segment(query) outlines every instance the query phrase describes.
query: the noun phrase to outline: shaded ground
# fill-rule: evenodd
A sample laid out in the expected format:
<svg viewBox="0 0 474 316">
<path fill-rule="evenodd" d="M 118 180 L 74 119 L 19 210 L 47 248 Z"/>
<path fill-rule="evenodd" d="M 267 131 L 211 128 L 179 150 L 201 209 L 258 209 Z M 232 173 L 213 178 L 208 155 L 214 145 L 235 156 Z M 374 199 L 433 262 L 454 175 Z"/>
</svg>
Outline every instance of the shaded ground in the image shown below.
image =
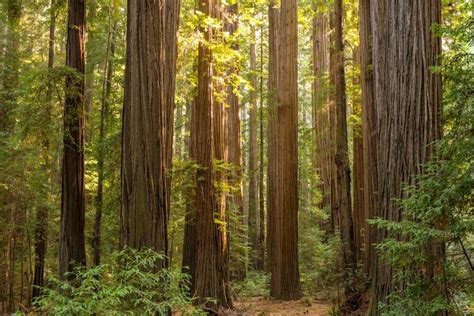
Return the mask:
<svg viewBox="0 0 474 316">
<path fill-rule="evenodd" d="M 331 315 L 331 304 L 323 301 L 307 300 L 306 299 L 295 301 L 275 301 L 257 297 L 244 300 L 235 301 L 235 309 L 239 315 L 257 315 L 268 316 L 299 315 L 303 315 L 326 316 Z"/>
</svg>

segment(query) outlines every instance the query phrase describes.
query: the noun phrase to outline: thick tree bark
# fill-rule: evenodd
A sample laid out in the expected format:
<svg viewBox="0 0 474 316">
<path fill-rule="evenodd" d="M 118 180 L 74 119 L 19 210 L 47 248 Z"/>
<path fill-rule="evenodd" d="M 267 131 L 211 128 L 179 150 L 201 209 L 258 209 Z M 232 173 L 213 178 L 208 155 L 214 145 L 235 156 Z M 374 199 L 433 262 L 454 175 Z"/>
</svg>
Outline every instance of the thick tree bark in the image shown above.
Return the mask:
<svg viewBox="0 0 474 316">
<path fill-rule="evenodd" d="M 84 106 L 83 102 L 84 86 L 84 38 L 86 7 L 85 0 L 69 0 L 68 11 L 68 23 L 66 53 L 66 66 L 70 67 L 77 73 L 69 75 L 66 81 L 66 96 L 64 110 L 64 141 L 62 171 L 62 197 L 60 243 L 59 264 L 59 278 L 64 278 L 66 272 L 71 272 L 76 265 L 85 265 L 86 261 L 84 229 L 85 223 L 84 163 Z"/>
<path fill-rule="evenodd" d="M 152 5 L 146 0 L 128 2 L 127 43 L 127 53 L 125 77 L 125 91 L 122 134 L 122 191 L 121 246 L 128 246 L 138 249 L 149 248 L 167 255 L 168 249 L 168 240 L 167 231 L 170 201 L 170 181 L 168 173 L 171 166 L 172 148 L 172 141 L 176 61 L 177 48 L 176 44 L 180 1 L 168 0 L 161 0 Z M 167 258 L 156 267 L 159 269 L 168 265 Z"/>
<path fill-rule="evenodd" d="M 377 169 L 377 157 L 376 136 L 377 132 L 376 123 L 376 116 L 374 102 L 374 82 L 372 66 L 372 41 L 370 13 L 370 0 L 359 0 L 359 18 L 360 24 L 359 28 L 360 36 L 360 70 L 362 117 L 363 167 L 364 172 L 363 176 L 364 198 L 364 217 L 368 219 L 373 217 L 376 199 Z M 363 266 L 365 274 L 370 274 L 371 268 L 375 265 L 372 241 L 372 227 L 366 221 L 364 227 L 360 227 L 365 231 L 363 244 L 365 249 Z"/>
<path fill-rule="evenodd" d="M 257 106 L 257 78 L 256 39 L 254 36 L 250 45 L 250 83 L 253 89 L 250 91 L 249 120 L 249 201 L 249 213 L 248 217 L 249 225 L 249 239 L 251 252 L 250 261 L 252 268 L 256 269 L 258 262 L 258 245 L 259 241 L 258 230 L 258 187 L 257 138 L 258 129 Z M 251 33 L 255 34 L 255 28 L 253 28 Z"/>
<path fill-rule="evenodd" d="M 372 38 L 375 89 L 374 100 L 377 122 L 377 179 L 378 197 L 374 215 L 387 220 L 398 221 L 402 220 L 402 209 L 396 200 L 408 196 L 403 189 L 403 184 L 415 184 L 414 175 L 423 173 L 423 164 L 428 161 L 432 142 L 441 137 L 440 117 L 441 82 L 438 74 L 433 72 L 430 67 L 437 65 L 440 52 L 440 39 L 433 34 L 431 28 L 433 24 L 440 22 L 440 0 L 421 1 L 392 0 L 376 1 L 372 0 L 371 4 Z M 392 269 L 377 256 L 374 263 L 371 304 L 369 311 L 371 315 L 379 315 L 378 304 L 388 302 L 387 296 L 395 289 Z M 376 229 L 373 242 L 379 243 L 390 236 L 384 229 Z"/>
<path fill-rule="evenodd" d="M 44 287 L 44 278 L 45 260 L 47 249 L 47 244 L 48 222 L 49 214 L 47 206 L 42 206 L 37 211 L 36 217 L 35 238 L 35 256 L 34 275 L 32 292 L 31 296 L 32 300 L 40 296 L 42 287 Z M 49 32 L 48 55 L 48 70 L 52 71 L 55 59 L 55 52 L 54 47 L 55 43 L 56 21 L 56 12 L 55 8 L 56 2 L 55 0 L 51 0 L 50 5 L 50 21 Z M 48 138 L 49 135 L 43 135 L 43 150 L 45 154 L 44 163 L 44 170 L 48 177 L 48 182 L 51 180 L 50 175 L 52 165 L 48 158 L 50 148 L 50 144 Z M 47 110 L 47 118 L 50 119 L 51 108 L 53 105 L 53 87 L 49 85 L 48 90 L 47 101 L 49 102 L 49 106 Z"/>
<path fill-rule="evenodd" d="M 220 193 L 216 192 L 214 182 L 223 177 L 213 165 L 215 159 L 224 159 L 224 114 L 223 105 L 215 100 L 214 94 L 216 87 L 213 81 L 214 65 L 212 50 L 207 43 L 212 43 L 216 37 L 215 31 L 211 26 L 199 28 L 204 35 L 205 42 L 199 43 L 197 75 L 198 74 L 197 92 L 191 118 L 190 158 L 194 160 L 199 166 L 195 176 L 196 183 L 194 200 L 192 202 L 192 214 L 188 213 L 185 234 L 183 260 L 183 266 L 189 266 L 192 278 L 192 292 L 198 298 L 197 302 L 204 304 L 212 312 L 231 307 L 232 302 L 228 287 L 228 276 L 226 234 L 226 229 L 216 222 L 216 213 L 221 221 L 225 211 L 225 201 Z M 206 15 L 215 18 L 219 17 L 218 3 L 214 0 L 199 0 L 198 9 Z M 205 298 L 214 298 L 216 302 L 206 302 Z"/>
<path fill-rule="evenodd" d="M 354 290 L 352 283 L 356 267 L 354 237 L 352 217 L 352 208 L 350 170 L 348 152 L 347 121 L 347 108 L 346 101 L 343 40 L 342 25 L 342 0 L 335 0 L 334 2 L 330 19 L 331 27 L 333 29 L 330 56 L 332 66 L 334 70 L 331 76 L 331 83 L 334 90 L 334 97 L 336 109 L 335 131 L 336 137 L 336 152 L 334 162 L 336 166 L 336 185 L 337 189 L 335 199 L 339 228 L 342 240 L 343 262 L 345 274 L 345 291 L 347 295 Z"/>
<path fill-rule="evenodd" d="M 269 61 L 268 98 L 268 142 L 267 187 L 267 238 L 266 242 L 267 250 L 267 271 L 272 273 L 274 268 L 275 236 L 275 218 L 276 196 L 276 150 L 276 132 L 278 128 L 276 111 L 277 107 L 278 71 L 278 41 L 279 19 L 280 11 L 276 4 L 275 0 L 270 0 L 268 11 L 269 25 Z"/>
<path fill-rule="evenodd" d="M 329 42 L 328 38 L 329 32 L 329 23 L 328 14 L 319 7 L 315 7 L 316 15 L 313 19 L 312 37 L 313 43 L 313 58 L 312 63 L 314 80 L 312 86 L 312 125 L 315 143 L 315 147 L 313 163 L 313 167 L 318 176 L 318 187 L 322 196 L 318 207 L 330 211 L 331 205 L 331 179 L 333 167 L 333 161 L 330 149 L 332 145 L 331 123 L 329 114 L 330 106 L 333 106 L 330 102 L 328 90 L 328 83 L 327 79 L 329 72 Z M 326 1 L 322 1 L 319 5 L 326 5 Z M 330 226 L 326 229 L 331 230 Z"/>
<path fill-rule="evenodd" d="M 269 160 L 275 160 L 275 180 L 274 231 L 273 242 L 274 246 L 272 262 L 273 267 L 271 279 L 271 296 L 280 299 L 297 299 L 300 295 L 298 256 L 298 183 L 297 175 L 298 171 L 297 132 L 298 115 L 297 84 L 297 0 L 283 0 L 281 2 L 279 27 L 278 70 L 277 106 L 274 113 L 277 130 L 275 134 L 276 146 L 271 153 L 276 156 L 269 156 Z"/>
</svg>

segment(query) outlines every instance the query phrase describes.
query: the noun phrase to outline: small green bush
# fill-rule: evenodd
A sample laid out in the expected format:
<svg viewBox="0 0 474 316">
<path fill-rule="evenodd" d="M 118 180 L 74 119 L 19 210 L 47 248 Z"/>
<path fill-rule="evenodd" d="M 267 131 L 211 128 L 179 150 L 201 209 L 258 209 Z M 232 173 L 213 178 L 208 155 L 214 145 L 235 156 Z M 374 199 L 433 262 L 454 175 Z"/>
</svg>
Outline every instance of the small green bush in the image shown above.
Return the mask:
<svg viewBox="0 0 474 316">
<path fill-rule="evenodd" d="M 241 298 L 258 297 L 269 297 L 269 291 L 270 275 L 267 273 L 259 271 L 249 271 L 245 280 L 239 281 L 233 283 L 232 287 L 236 295 Z"/>
<path fill-rule="evenodd" d="M 139 251 L 130 248 L 126 248 L 113 254 L 113 263 L 90 268 L 78 267 L 69 277 L 73 282 L 62 281 L 54 278 L 50 280 L 50 287 L 43 289 L 43 295 L 34 302 L 41 313 L 56 315 L 165 315 L 170 311 L 179 311 L 186 315 L 203 314 L 200 310 L 192 307 L 192 299 L 189 294 L 189 276 L 176 270 L 166 269 L 156 270 L 157 264 L 164 259 L 164 256 L 151 250 Z"/>
</svg>

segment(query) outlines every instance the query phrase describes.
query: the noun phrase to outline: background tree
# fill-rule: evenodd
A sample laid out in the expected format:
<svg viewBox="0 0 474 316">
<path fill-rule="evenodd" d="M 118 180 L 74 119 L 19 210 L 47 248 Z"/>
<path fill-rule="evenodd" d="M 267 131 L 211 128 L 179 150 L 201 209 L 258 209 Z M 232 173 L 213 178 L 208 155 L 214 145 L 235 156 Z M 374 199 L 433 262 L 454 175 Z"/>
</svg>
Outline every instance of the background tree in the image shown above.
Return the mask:
<svg viewBox="0 0 474 316">
<path fill-rule="evenodd" d="M 264 128 L 264 88 L 264 43 L 263 45 L 264 37 L 264 28 L 262 24 L 260 31 L 260 75 L 259 92 L 260 96 L 259 109 L 259 161 L 259 213 L 258 218 L 259 218 L 258 241 L 258 259 L 256 269 L 263 270 L 265 266 L 265 238 L 266 234 L 265 229 L 265 186 L 264 182 L 265 172 L 265 153 L 264 149 L 265 145 Z M 261 12 L 262 16 L 263 16 L 262 10 Z"/>
<path fill-rule="evenodd" d="M 314 160 L 313 158 L 314 167 L 319 179 L 319 187 L 322 196 L 319 205 L 323 209 L 331 208 L 331 178 L 333 167 L 331 152 L 328 148 L 332 145 L 331 124 L 329 113 L 330 102 L 328 85 L 329 65 L 329 42 L 328 38 L 329 28 L 329 18 L 328 13 L 324 7 L 328 4 L 324 1 L 316 1 L 313 9 L 314 13 L 312 24 L 312 35 L 313 45 L 312 60 L 313 74 L 314 78 L 312 88 L 312 125 L 315 142 Z"/>
<path fill-rule="evenodd" d="M 267 254 L 267 272 L 272 273 L 275 266 L 275 261 L 274 257 L 275 249 L 275 233 L 276 191 L 276 152 L 277 148 L 276 145 L 277 117 L 276 113 L 277 105 L 278 73 L 278 50 L 279 46 L 278 42 L 279 18 L 280 11 L 274 0 L 270 0 L 268 9 L 269 31 L 269 41 L 268 90 L 268 133 L 267 150 L 268 154 L 267 175 L 267 238 L 266 242 Z"/>
<path fill-rule="evenodd" d="M 376 120 L 376 115 L 374 103 L 374 91 L 373 70 L 372 65 L 373 61 L 372 50 L 372 40 L 370 13 L 370 1 L 362 0 L 359 3 L 359 16 L 360 24 L 359 28 L 360 40 L 360 62 L 361 68 L 360 73 L 362 116 L 362 131 L 364 171 L 363 177 L 364 185 L 364 217 L 367 219 L 372 218 L 375 206 L 377 177 L 377 162 L 376 135 L 377 131 Z M 364 242 L 366 251 L 364 261 L 364 271 L 368 274 L 375 261 L 373 248 L 371 243 L 372 237 L 372 227 L 366 223 L 365 228 Z"/>
<path fill-rule="evenodd" d="M 213 52 L 209 44 L 216 40 L 216 30 L 209 25 L 202 25 L 199 30 L 204 34 L 204 41 L 200 41 L 198 51 L 197 78 L 197 93 L 193 106 L 190 125 L 190 158 L 194 160 L 198 167 L 195 176 L 195 190 L 193 199 L 191 203 L 192 216 L 187 217 L 184 241 L 183 267 L 189 267 L 192 279 L 192 291 L 200 303 L 206 303 L 205 299 L 210 297 L 216 300 L 206 304 L 209 309 L 214 311 L 232 306 L 232 300 L 228 288 L 228 275 L 226 263 L 228 254 L 224 242 L 225 228 L 220 227 L 224 202 L 214 186 L 214 181 L 220 176 L 214 163 L 217 157 L 223 158 L 223 141 L 224 121 L 222 104 L 215 100 L 216 87 L 213 81 L 214 66 Z M 213 0 L 200 0 L 197 9 L 207 17 L 218 19 L 220 14 L 218 3 Z"/>
<path fill-rule="evenodd" d="M 42 287 L 44 286 L 44 275 L 47 246 L 48 221 L 49 217 L 49 212 L 48 207 L 44 206 L 37 210 L 37 214 L 35 232 L 35 259 L 34 274 L 32 294 L 32 300 L 40 296 Z M 55 46 L 54 48 L 56 37 L 56 4 L 55 0 L 51 0 L 50 5 L 50 16 L 48 52 L 48 68 L 50 71 L 53 69 L 55 61 Z M 52 161 L 48 158 L 48 153 L 50 150 L 50 141 L 46 132 L 43 136 L 44 157 L 45 155 L 44 168 L 46 173 L 50 175 L 46 181 L 51 182 L 51 177 Z M 50 83 L 48 90 L 47 100 L 50 102 L 49 107 L 53 107 L 54 105 L 53 98 L 54 88 L 52 84 Z M 52 109 L 47 109 L 48 116 L 51 116 Z"/>
<path fill-rule="evenodd" d="M 0 133 L 2 134 L 1 145 L 5 147 L 8 157 L 15 157 L 8 154 L 11 148 L 7 137 L 12 135 L 15 127 L 14 111 L 18 108 L 18 89 L 20 60 L 19 56 L 20 34 L 20 21 L 22 14 L 22 1 L 18 0 L 13 0 L 5 2 L 4 47 L 4 60 L 2 72 L 2 91 L 0 94 Z M 2 244 L 3 256 L 2 265 L 6 269 L 1 271 L 5 278 L 3 285 L 6 293 L 1 296 L 6 296 L 4 302 L 7 312 L 12 313 L 15 309 L 15 305 L 16 266 L 19 261 L 22 263 L 24 246 L 24 220 L 23 211 L 17 207 L 13 194 L 6 193 L 1 200 L 4 213 L 2 214 L 9 231 L 6 236 L 6 240 Z M 12 185 L 11 181 L 6 179 L 2 181 Z M 23 292 L 23 284 L 20 284 L 21 290 Z"/>
<path fill-rule="evenodd" d="M 63 152 L 62 175 L 61 232 L 60 239 L 59 276 L 64 279 L 66 272 L 72 272 L 75 265 L 85 265 L 86 261 L 84 227 L 85 229 L 85 202 L 84 179 L 84 109 L 83 105 L 84 85 L 84 40 L 86 5 L 84 0 L 68 0 L 68 22 L 66 56 L 66 66 L 71 67 L 71 72 L 66 80 L 66 97 L 64 107 L 64 145 Z"/>
<path fill-rule="evenodd" d="M 114 69 L 115 44 L 117 29 L 117 9 L 114 5 L 109 14 L 109 26 L 103 75 L 102 92 L 100 114 L 99 133 L 98 146 L 97 169 L 98 176 L 97 181 L 97 191 L 95 199 L 96 211 L 94 225 L 94 231 L 92 240 L 93 256 L 93 262 L 96 267 L 100 264 L 101 255 L 100 251 L 101 243 L 101 232 L 104 201 L 104 188 L 105 168 L 104 164 L 105 158 L 105 145 L 107 130 L 107 123 L 110 113 L 110 103 L 112 84 Z"/>
<path fill-rule="evenodd" d="M 342 0 L 335 0 L 330 18 L 331 29 L 333 30 L 331 38 L 330 60 L 332 71 L 330 78 L 331 83 L 334 94 L 336 118 L 335 122 L 336 146 L 336 154 L 334 158 L 337 173 L 336 184 L 337 189 L 335 197 L 336 217 L 338 220 L 334 225 L 340 230 L 341 238 L 343 243 L 342 252 L 347 285 L 345 291 L 349 293 L 354 290 L 351 283 L 356 269 L 354 237 L 352 215 L 352 205 L 350 181 L 350 170 L 348 152 L 347 125 L 346 85 L 345 80 L 344 59 L 342 25 L 342 17 L 343 11 Z"/>
<path fill-rule="evenodd" d="M 236 57 L 226 75 L 229 82 L 226 92 L 226 126 L 227 160 L 231 165 L 231 170 L 228 174 L 230 190 L 227 201 L 228 225 L 232 227 L 228 232 L 228 242 L 231 248 L 234 243 L 232 241 L 245 234 L 244 225 L 243 188 L 242 157 L 241 118 L 240 114 L 241 110 L 241 101 L 239 88 L 240 65 L 240 61 L 237 57 Z M 239 5 L 236 3 L 227 6 L 224 27 L 230 33 L 226 44 L 232 52 L 232 54 L 238 56 L 240 52 L 239 43 L 237 39 L 239 32 Z M 246 260 L 236 260 L 236 266 L 233 272 L 235 278 L 241 280 L 245 278 L 246 274 Z M 234 213 L 237 220 L 233 225 L 231 217 Z M 241 254 L 240 250 L 236 249 L 237 254 Z"/>
<path fill-rule="evenodd" d="M 257 66 L 256 43 L 256 37 L 254 36 L 250 45 L 250 79 L 251 89 L 249 96 L 249 167 L 248 165 L 249 173 L 249 216 L 249 239 L 251 247 L 251 264 L 253 268 L 256 268 L 258 259 L 259 228 L 258 211 L 258 188 L 257 139 L 258 128 L 257 105 Z M 252 28 L 253 33 L 255 33 L 255 28 Z"/>
</svg>

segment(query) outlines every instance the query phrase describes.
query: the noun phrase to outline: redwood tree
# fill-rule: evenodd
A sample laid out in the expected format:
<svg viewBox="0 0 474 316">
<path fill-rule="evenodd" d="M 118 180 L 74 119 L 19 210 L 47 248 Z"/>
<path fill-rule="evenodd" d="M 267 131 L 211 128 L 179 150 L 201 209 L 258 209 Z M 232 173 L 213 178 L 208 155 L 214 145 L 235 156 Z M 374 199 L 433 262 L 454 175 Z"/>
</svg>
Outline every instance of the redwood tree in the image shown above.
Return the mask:
<svg viewBox="0 0 474 316">
<path fill-rule="evenodd" d="M 9 0 L 4 3 L 5 15 L 4 32 L 3 62 L 1 75 L 0 108 L 0 144 L 5 155 L 4 157 L 9 157 L 14 151 L 8 140 L 13 134 L 16 123 L 15 118 L 15 113 L 18 103 L 19 90 L 18 89 L 20 69 L 20 24 L 22 13 L 22 0 Z M 6 233 L 0 241 L 0 249 L 1 253 L 0 260 L 0 299 L 2 303 L 2 309 L 12 314 L 15 310 L 16 291 L 20 291 L 20 301 L 23 291 L 23 274 L 19 273 L 20 283 L 16 279 L 17 263 L 20 263 L 20 270 L 24 263 L 26 251 L 25 210 L 18 207 L 15 195 L 8 191 L 0 197 L 0 210 L 5 210 L 0 214 L 5 220 Z M 10 183 L 7 174 L 2 175 L 2 183 Z M 8 186 L 15 187 L 11 182 Z"/>
<path fill-rule="evenodd" d="M 249 175 L 249 198 L 248 196 L 249 208 L 248 218 L 249 226 L 249 239 L 251 251 L 250 262 L 252 267 L 255 268 L 258 266 L 258 246 L 259 242 L 258 209 L 258 190 L 257 137 L 258 130 L 257 129 L 258 120 L 257 115 L 257 72 L 256 45 L 256 39 L 254 35 L 250 47 L 250 83 L 253 89 L 250 91 L 249 124 L 249 163 L 248 167 Z M 252 32 L 255 33 L 255 28 L 252 28 Z"/>
<path fill-rule="evenodd" d="M 374 79 L 374 105 L 376 114 L 377 178 L 377 201 L 374 211 L 374 216 L 396 222 L 402 219 L 402 209 L 397 199 L 405 198 L 408 193 L 402 189 L 405 184 L 416 185 L 414 176 L 423 173 L 423 164 L 429 160 L 432 142 L 440 138 L 441 134 L 439 113 L 440 109 L 441 85 L 439 75 L 430 68 L 437 65 L 440 52 L 440 39 L 433 34 L 431 27 L 440 21 L 440 0 L 415 1 L 407 0 L 394 1 L 390 0 L 376 1 L 372 0 L 370 4 L 371 18 Z M 395 288 L 392 269 L 378 257 L 374 261 L 372 292 L 370 311 L 371 315 L 379 315 L 378 304 L 388 302 L 388 296 Z M 383 229 L 377 229 L 373 241 L 378 243 L 389 237 L 397 238 Z"/>
<path fill-rule="evenodd" d="M 242 166 L 241 120 L 240 118 L 241 104 L 238 91 L 239 87 L 236 83 L 236 77 L 240 75 L 240 68 L 239 61 L 234 61 L 233 65 L 228 69 L 227 76 L 230 81 L 227 87 L 226 96 L 227 101 L 226 116 L 226 143 L 227 155 L 226 159 L 232 166 L 232 170 L 229 175 L 229 184 L 232 188 L 227 201 L 227 213 L 234 212 L 237 216 L 236 226 L 231 225 L 232 229 L 228 232 L 230 245 L 235 244 L 231 241 L 237 239 L 232 237 L 237 234 L 244 235 L 243 227 L 244 227 Z M 238 30 L 239 24 L 239 15 L 238 4 L 227 5 L 225 26 L 230 35 L 235 36 Z M 246 269 L 245 260 L 242 260 L 242 253 L 233 247 L 234 253 L 233 257 L 235 260 L 233 273 L 232 277 L 240 280 L 245 278 L 246 274 Z M 239 50 L 239 46 L 235 41 L 228 44 L 236 54 Z"/>
<path fill-rule="evenodd" d="M 357 123 L 353 123 L 352 130 L 353 172 L 353 209 L 352 207 L 353 215 L 354 236 L 355 254 L 357 262 L 363 263 L 366 253 L 367 255 L 365 242 L 367 217 L 364 208 L 365 203 L 364 200 L 365 195 L 364 182 L 364 160 L 363 143 L 361 125 Z M 360 95 L 358 93 L 354 93 L 352 100 L 352 107 L 353 115 L 360 117 L 361 113 Z M 355 47 L 353 50 L 353 70 L 360 67 L 359 47 Z M 356 86 L 360 85 L 360 78 L 357 76 L 353 76 L 353 85 Z"/>
<path fill-rule="evenodd" d="M 177 52 L 176 45 L 180 2 L 173 0 L 160 0 L 151 5 L 148 0 L 128 1 L 127 42 L 125 80 L 125 90 L 122 133 L 122 187 L 121 244 L 138 249 L 150 248 L 167 255 L 168 245 L 167 227 L 169 215 L 170 183 L 168 172 L 171 165 L 172 141 L 176 59 Z M 167 266 L 167 260 L 163 260 L 158 268 Z"/>
<path fill-rule="evenodd" d="M 47 249 L 48 220 L 49 216 L 48 208 L 43 205 L 37 211 L 36 217 L 35 238 L 35 259 L 32 294 L 31 297 L 32 301 L 36 298 L 40 296 L 42 287 L 44 287 L 44 280 L 45 260 Z M 50 16 L 48 52 L 48 70 L 52 71 L 54 66 L 55 56 L 54 46 L 56 37 L 56 19 L 55 0 L 51 0 L 50 5 Z M 45 172 L 47 176 L 47 180 L 51 181 L 51 172 L 52 164 L 48 156 L 48 152 L 50 149 L 50 143 L 48 139 L 48 135 L 41 135 L 44 137 L 43 142 L 44 159 L 43 166 Z M 47 99 L 49 105 L 46 111 L 49 120 L 53 104 L 53 85 L 48 85 Z"/>
<path fill-rule="evenodd" d="M 73 70 L 66 79 L 66 95 L 64 109 L 64 127 L 62 171 L 62 193 L 60 239 L 59 266 L 59 277 L 64 278 L 66 272 L 71 272 L 75 265 L 85 265 L 86 261 L 84 228 L 85 222 L 84 162 L 84 106 L 83 102 L 84 88 L 84 40 L 86 5 L 86 0 L 68 0 L 68 21 L 66 51 L 66 65 Z"/>
<path fill-rule="evenodd" d="M 274 180 L 275 198 L 273 220 L 274 228 L 272 241 L 274 246 L 271 263 L 274 267 L 271 272 L 271 296 L 280 299 L 297 299 L 300 295 L 300 289 L 298 259 L 298 183 L 297 175 L 298 171 L 297 130 L 298 112 L 297 91 L 297 0 L 282 0 L 280 9 L 279 30 L 278 34 L 279 40 L 279 48 L 277 52 L 278 68 L 278 84 L 276 96 L 276 107 L 271 115 L 275 115 L 275 137 L 274 141 L 276 146 L 269 154 L 269 160 L 275 160 Z"/>
<path fill-rule="evenodd" d="M 313 74 L 314 78 L 312 86 L 312 126 L 314 135 L 315 145 L 313 164 L 314 169 L 318 176 L 319 183 L 318 184 L 322 197 L 319 207 L 323 209 L 330 209 L 331 203 L 331 179 L 333 167 L 332 151 L 328 150 L 332 145 L 331 123 L 329 109 L 334 105 L 330 103 L 328 89 L 327 78 L 329 70 L 329 41 L 328 37 L 329 31 L 329 20 L 327 12 L 324 12 L 323 5 L 327 5 L 326 1 L 320 1 L 314 8 L 316 13 L 313 19 L 312 32 L 313 49 L 312 60 Z"/>
<path fill-rule="evenodd" d="M 373 62 L 372 53 L 370 9 L 370 0 L 359 0 L 359 11 L 360 53 L 360 79 L 361 89 L 362 123 L 363 161 L 364 212 L 363 216 L 367 219 L 372 218 L 374 212 L 376 197 L 377 173 L 377 169 L 376 124 L 376 116 L 374 104 L 374 86 L 372 64 Z M 374 253 L 371 241 L 372 227 L 366 222 L 364 226 L 365 233 L 363 242 L 365 251 L 364 260 L 363 264 L 365 273 L 369 274 L 374 263 L 373 259 Z"/>
<path fill-rule="evenodd" d="M 268 153 L 267 176 L 267 237 L 266 241 L 267 255 L 267 271 L 271 273 L 275 267 L 274 262 L 275 245 L 274 241 L 275 233 L 276 181 L 276 159 L 273 158 L 276 156 L 276 132 L 278 128 L 276 112 L 277 106 L 278 70 L 278 44 L 279 16 L 280 11 L 276 4 L 275 0 L 270 0 L 268 11 L 269 27 L 269 60 L 268 96 Z"/>
<path fill-rule="evenodd" d="M 342 0 L 334 0 L 330 21 L 332 30 L 330 56 L 332 71 L 330 78 L 332 87 L 334 91 L 335 111 L 336 114 L 335 119 L 336 150 L 334 160 L 336 168 L 336 178 L 335 180 L 337 189 L 334 197 L 337 222 L 334 225 L 339 228 L 343 245 L 342 246 L 342 251 L 346 285 L 345 290 L 346 294 L 353 290 L 351 281 L 354 276 L 356 266 L 355 259 L 355 249 L 352 216 L 352 207 L 350 174 L 350 170 L 348 152 L 346 90 L 344 63 L 343 37 L 342 30 L 342 11 L 343 9 Z"/>
<path fill-rule="evenodd" d="M 197 92 L 193 106 L 190 121 L 190 158 L 194 160 L 198 166 L 195 176 L 194 196 L 191 202 L 186 218 L 186 222 L 183 252 L 183 267 L 188 267 L 192 278 L 192 293 L 198 298 L 197 302 L 206 303 L 206 307 L 213 312 L 232 306 L 232 300 L 228 287 L 228 271 L 227 258 L 226 231 L 216 219 L 216 213 L 221 219 L 225 201 L 214 186 L 215 182 L 221 175 L 214 166 L 214 159 L 223 159 L 223 149 L 224 113 L 222 105 L 214 97 L 216 87 L 213 81 L 213 75 L 215 71 L 213 55 L 210 45 L 216 38 L 216 29 L 208 25 L 199 27 L 205 40 L 200 42 L 198 50 L 197 77 Z M 219 18 L 220 13 L 217 0 L 199 0 L 197 9 L 208 17 Z M 206 298 L 214 298 L 214 302 L 206 301 Z"/>
</svg>

